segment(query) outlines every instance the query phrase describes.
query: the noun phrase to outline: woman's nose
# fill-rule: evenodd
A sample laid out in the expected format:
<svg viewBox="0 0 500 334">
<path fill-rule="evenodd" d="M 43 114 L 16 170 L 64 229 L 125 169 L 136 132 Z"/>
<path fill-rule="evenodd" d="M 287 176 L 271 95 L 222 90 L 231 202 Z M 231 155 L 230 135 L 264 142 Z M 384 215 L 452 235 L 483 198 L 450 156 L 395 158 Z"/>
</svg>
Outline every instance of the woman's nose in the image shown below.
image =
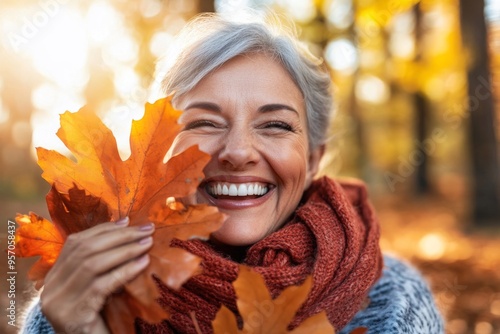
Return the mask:
<svg viewBox="0 0 500 334">
<path fill-rule="evenodd" d="M 255 140 L 249 129 L 239 129 L 233 128 L 223 140 L 223 146 L 219 152 L 218 158 L 220 163 L 232 169 L 236 170 L 244 168 L 249 165 L 257 164 L 259 158 L 259 154 L 255 146 Z"/>
</svg>

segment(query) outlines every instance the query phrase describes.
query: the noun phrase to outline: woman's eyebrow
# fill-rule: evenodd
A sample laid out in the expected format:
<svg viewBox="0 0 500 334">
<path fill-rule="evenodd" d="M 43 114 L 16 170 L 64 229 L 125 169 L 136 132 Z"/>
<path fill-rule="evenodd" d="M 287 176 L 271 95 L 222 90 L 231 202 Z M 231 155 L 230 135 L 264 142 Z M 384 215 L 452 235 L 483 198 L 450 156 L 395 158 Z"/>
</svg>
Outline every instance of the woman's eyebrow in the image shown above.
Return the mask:
<svg viewBox="0 0 500 334">
<path fill-rule="evenodd" d="M 299 115 L 298 111 L 292 107 L 285 104 L 275 103 L 273 104 L 267 104 L 260 107 L 259 107 L 258 111 L 263 113 L 268 112 L 276 111 L 281 110 L 288 110 L 293 112 Z"/>
<path fill-rule="evenodd" d="M 184 110 L 185 111 L 192 109 L 201 109 L 221 113 L 221 108 L 217 104 L 210 102 L 201 101 L 199 102 L 194 102 L 188 105 Z M 281 110 L 288 110 L 293 112 L 299 115 L 298 111 L 289 105 L 277 103 L 273 103 L 271 104 L 266 104 L 259 107 L 258 111 L 262 113 L 271 112 Z"/>
<path fill-rule="evenodd" d="M 202 109 L 210 111 L 219 112 L 221 112 L 221 110 L 219 106 L 217 104 L 209 102 L 194 102 L 190 104 L 185 108 L 184 109 L 185 111 L 191 109 Z"/>
</svg>

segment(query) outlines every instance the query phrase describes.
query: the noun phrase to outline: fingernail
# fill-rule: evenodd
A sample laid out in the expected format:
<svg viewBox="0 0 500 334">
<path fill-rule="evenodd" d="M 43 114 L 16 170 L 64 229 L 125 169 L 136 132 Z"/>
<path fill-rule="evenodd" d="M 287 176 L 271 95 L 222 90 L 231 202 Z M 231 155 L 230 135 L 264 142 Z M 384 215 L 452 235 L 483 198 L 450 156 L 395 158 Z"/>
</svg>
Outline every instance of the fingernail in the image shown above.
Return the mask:
<svg viewBox="0 0 500 334">
<path fill-rule="evenodd" d="M 129 217 L 128 216 L 123 218 L 122 218 L 116 221 L 115 224 L 119 226 L 124 226 L 128 225 L 129 221 Z"/>
<path fill-rule="evenodd" d="M 141 264 L 145 264 L 149 262 L 149 255 L 147 254 L 142 255 L 144 256 L 139 257 L 136 261 L 136 263 Z"/>
<path fill-rule="evenodd" d="M 154 224 L 150 223 L 146 223 L 148 224 L 145 224 L 138 226 L 138 229 L 141 231 L 149 231 L 153 230 L 154 226 Z"/>
<path fill-rule="evenodd" d="M 149 237 L 143 238 L 138 241 L 139 244 L 143 245 L 150 244 L 152 242 L 152 238 L 150 235 Z"/>
</svg>

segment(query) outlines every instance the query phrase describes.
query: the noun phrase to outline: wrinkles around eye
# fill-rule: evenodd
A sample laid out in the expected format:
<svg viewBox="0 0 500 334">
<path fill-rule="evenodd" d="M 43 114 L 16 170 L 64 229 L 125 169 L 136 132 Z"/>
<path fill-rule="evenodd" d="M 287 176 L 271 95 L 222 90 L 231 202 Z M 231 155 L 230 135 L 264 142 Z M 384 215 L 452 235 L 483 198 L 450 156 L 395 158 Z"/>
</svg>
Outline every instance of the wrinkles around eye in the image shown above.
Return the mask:
<svg viewBox="0 0 500 334">
<path fill-rule="evenodd" d="M 199 121 L 195 121 L 187 123 L 185 127 L 184 126 L 184 130 L 188 130 L 200 128 L 204 127 L 219 128 L 220 126 L 214 122 L 206 120 L 197 120 Z"/>
<path fill-rule="evenodd" d="M 295 132 L 293 126 L 285 122 L 279 121 L 271 121 L 273 122 L 269 122 L 264 125 L 263 128 L 269 129 L 273 128 L 281 130 Z"/>
</svg>

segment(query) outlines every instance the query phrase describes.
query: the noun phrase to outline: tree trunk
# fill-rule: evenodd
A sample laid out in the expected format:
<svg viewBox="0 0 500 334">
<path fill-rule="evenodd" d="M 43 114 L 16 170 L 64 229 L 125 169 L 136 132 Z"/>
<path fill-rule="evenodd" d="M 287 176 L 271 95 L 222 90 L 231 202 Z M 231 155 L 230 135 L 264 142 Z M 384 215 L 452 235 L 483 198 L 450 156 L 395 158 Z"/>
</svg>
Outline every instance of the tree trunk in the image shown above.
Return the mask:
<svg viewBox="0 0 500 334">
<path fill-rule="evenodd" d="M 414 93 L 414 98 L 416 110 L 415 125 L 415 131 L 417 140 L 419 144 L 418 147 L 414 147 L 422 158 L 420 163 L 416 167 L 415 193 L 418 195 L 424 195 L 429 192 L 428 171 L 428 153 L 423 147 L 428 135 L 428 119 L 430 115 L 429 108 L 429 103 L 427 97 L 421 92 Z"/>
<path fill-rule="evenodd" d="M 430 115 L 429 102 L 426 96 L 421 92 L 419 91 L 414 93 L 414 98 L 416 110 L 415 125 L 415 135 L 419 145 L 415 149 L 419 151 L 419 153 L 422 157 L 422 161 L 416 168 L 416 175 L 415 192 L 419 195 L 423 195 L 429 192 L 428 171 L 428 154 L 425 149 L 422 149 L 424 143 L 427 138 L 428 132 L 428 119 Z M 421 40 L 423 35 L 422 18 L 422 10 L 419 2 L 414 8 L 415 22 L 415 36 L 417 48 L 417 53 L 415 59 L 416 62 L 421 61 L 422 56 L 418 50 L 421 50 Z"/>
<path fill-rule="evenodd" d="M 461 28 L 464 45 L 472 54 L 473 61 L 468 72 L 468 86 L 470 125 L 470 146 L 473 178 L 474 182 L 472 196 L 474 217 L 476 226 L 486 226 L 500 223 L 500 194 L 499 175 L 500 171 L 498 161 L 497 140 L 495 130 L 495 117 L 493 97 L 490 76 L 487 34 L 484 12 L 484 0 L 460 0 L 460 10 Z"/>
</svg>

